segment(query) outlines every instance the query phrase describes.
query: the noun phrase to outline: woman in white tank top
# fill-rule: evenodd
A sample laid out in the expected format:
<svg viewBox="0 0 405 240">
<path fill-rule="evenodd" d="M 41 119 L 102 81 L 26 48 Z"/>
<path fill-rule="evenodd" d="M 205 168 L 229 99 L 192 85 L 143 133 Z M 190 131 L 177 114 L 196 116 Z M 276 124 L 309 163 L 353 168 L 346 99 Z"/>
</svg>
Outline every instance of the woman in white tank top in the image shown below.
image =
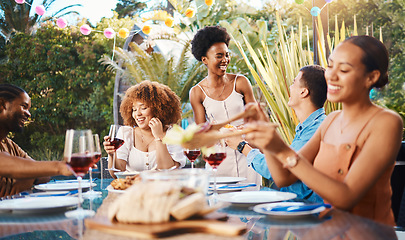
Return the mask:
<svg viewBox="0 0 405 240">
<path fill-rule="evenodd" d="M 192 41 L 192 52 L 194 56 L 198 61 L 202 61 L 207 67 L 209 75 L 190 90 L 190 101 L 193 109 L 195 122 L 199 124 L 203 123 L 207 120 L 211 122 L 222 122 L 244 111 L 245 104 L 255 101 L 252 88 L 247 78 L 241 75 L 226 73 L 227 67 L 230 61 L 228 47 L 230 38 L 225 28 L 214 26 L 208 26 L 198 31 Z M 260 184 L 261 180 L 260 175 L 255 172 L 251 167 L 247 165 L 246 159 L 242 154 L 237 151 L 227 147 L 227 157 L 218 168 L 218 176 L 246 177 L 249 182 L 253 182 Z M 230 124 L 236 127 L 243 124 L 243 120 L 238 120 Z"/>
</svg>

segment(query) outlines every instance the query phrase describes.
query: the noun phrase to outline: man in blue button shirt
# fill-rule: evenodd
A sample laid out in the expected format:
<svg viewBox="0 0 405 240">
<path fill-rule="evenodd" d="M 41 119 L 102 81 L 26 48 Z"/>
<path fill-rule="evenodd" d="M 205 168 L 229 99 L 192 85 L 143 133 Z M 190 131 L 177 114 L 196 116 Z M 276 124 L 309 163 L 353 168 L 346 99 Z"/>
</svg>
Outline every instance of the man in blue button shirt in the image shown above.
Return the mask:
<svg viewBox="0 0 405 240">
<path fill-rule="evenodd" d="M 326 81 L 324 75 L 325 69 L 317 65 L 310 65 L 301 68 L 298 74 L 290 87 L 290 96 L 288 104 L 295 112 L 300 123 L 297 125 L 295 137 L 291 144 L 291 148 L 297 151 L 303 147 L 308 140 L 312 137 L 326 116 L 323 106 L 326 100 L 327 90 Z M 252 166 L 254 170 L 267 179 L 272 180 L 271 174 L 268 169 L 264 154 L 248 145 L 245 141 L 240 141 L 241 139 L 233 138 L 226 141 L 230 147 L 238 150 L 247 156 L 247 162 Z M 298 198 L 305 199 L 314 202 L 322 202 L 322 198 L 320 197 L 299 180 L 297 182 L 287 187 L 280 188 L 279 190 L 285 192 L 291 192 L 296 193 Z"/>
</svg>

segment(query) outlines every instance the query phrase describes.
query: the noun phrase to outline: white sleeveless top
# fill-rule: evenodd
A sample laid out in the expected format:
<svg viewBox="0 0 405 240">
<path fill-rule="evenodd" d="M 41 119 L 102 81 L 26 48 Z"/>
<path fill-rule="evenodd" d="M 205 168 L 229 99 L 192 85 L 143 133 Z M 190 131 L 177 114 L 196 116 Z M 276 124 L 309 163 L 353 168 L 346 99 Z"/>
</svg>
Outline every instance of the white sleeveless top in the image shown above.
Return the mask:
<svg viewBox="0 0 405 240">
<path fill-rule="evenodd" d="M 156 150 L 149 152 L 144 152 L 134 147 L 134 139 L 133 128 L 128 126 L 124 126 L 119 129 L 117 136 L 124 138 L 124 144 L 116 151 L 118 159 L 122 159 L 127 162 L 126 169 L 128 171 L 140 171 L 149 170 L 153 168 L 157 165 L 156 160 Z M 180 167 L 184 167 L 186 162 L 186 158 L 181 147 L 177 145 L 166 145 L 169 153 L 174 161 L 180 163 Z M 121 131 L 122 128 L 125 131 Z"/>
<path fill-rule="evenodd" d="M 244 111 L 245 108 L 243 100 L 244 96 L 236 91 L 236 82 L 238 75 L 235 76 L 234 85 L 232 93 L 224 100 L 220 101 L 210 98 L 199 84 L 197 84 L 205 95 L 205 98 L 202 103 L 205 109 L 206 119 L 210 122 L 223 122 Z M 252 167 L 247 165 L 246 157 L 237 151 L 230 148 L 231 147 L 226 147 L 226 153 L 227 155 L 225 159 L 219 166 L 217 172 L 218 176 L 243 177 L 247 178 L 247 182 L 254 183 L 261 185 L 261 178 L 259 174 L 254 171 Z M 230 124 L 236 127 L 244 123 L 243 119 L 241 119 L 230 123 Z M 206 168 L 210 168 L 209 164 L 206 164 Z"/>
</svg>

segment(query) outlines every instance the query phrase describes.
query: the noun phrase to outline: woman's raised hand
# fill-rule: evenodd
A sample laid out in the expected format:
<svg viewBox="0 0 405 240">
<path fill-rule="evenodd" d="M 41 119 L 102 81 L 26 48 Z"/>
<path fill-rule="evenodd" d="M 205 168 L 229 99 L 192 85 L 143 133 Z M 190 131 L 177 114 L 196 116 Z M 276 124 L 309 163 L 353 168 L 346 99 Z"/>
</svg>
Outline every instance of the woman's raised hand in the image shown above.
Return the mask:
<svg viewBox="0 0 405 240">
<path fill-rule="evenodd" d="M 103 143 L 104 149 L 107 153 L 108 154 L 112 156 L 113 154 L 114 156 L 115 149 L 113 145 L 112 145 L 110 141 L 110 137 L 109 136 L 105 136 L 104 138 L 104 142 Z"/>
<path fill-rule="evenodd" d="M 254 145 L 263 151 L 269 151 L 275 154 L 283 150 L 288 146 L 283 140 L 277 132 L 278 124 L 271 123 L 269 122 L 258 121 L 246 124 L 246 128 L 253 130 L 245 135 L 245 140 Z"/>
<path fill-rule="evenodd" d="M 270 120 L 268 116 L 263 109 L 263 108 L 259 102 L 250 102 L 252 103 L 247 103 L 245 106 L 245 112 L 251 112 L 251 114 L 247 114 L 249 115 L 244 119 L 245 123 L 248 123 L 254 121 L 260 121 L 269 122 Z"/>
<path fill-rule="evenodd" d="M 150 127 L 152 134 L 153 135 L 155 139 L 161 139 L 163 138 L 165 134 L 163 130 L 163 126 L 161 121 L 158 118 L 154 117 L 149 122 L 148 126 Z"/>
</svg>

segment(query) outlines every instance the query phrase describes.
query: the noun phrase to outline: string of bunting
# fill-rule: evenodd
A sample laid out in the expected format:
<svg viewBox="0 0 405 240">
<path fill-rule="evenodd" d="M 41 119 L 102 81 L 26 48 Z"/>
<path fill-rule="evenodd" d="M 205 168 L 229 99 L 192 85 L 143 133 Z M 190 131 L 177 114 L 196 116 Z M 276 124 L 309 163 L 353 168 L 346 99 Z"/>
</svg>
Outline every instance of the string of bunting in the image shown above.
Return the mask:
<svg viewBox="0 0 405 240">
<path fill-rule="evenodd" d="M 316 17 L 320 14 L 322 10 L 325 6 L 333 1 L 334 0 L 325 0 L 326 4 L 321 8 L 320 8 L 316 6 L 315 6 L 310 9 L 309 9 L 305 7 L 310 13 L 312 16 Z M 295 0 L 295 3 L 299 4 L 303 4 L 305 0 Z"/>
</svg>

